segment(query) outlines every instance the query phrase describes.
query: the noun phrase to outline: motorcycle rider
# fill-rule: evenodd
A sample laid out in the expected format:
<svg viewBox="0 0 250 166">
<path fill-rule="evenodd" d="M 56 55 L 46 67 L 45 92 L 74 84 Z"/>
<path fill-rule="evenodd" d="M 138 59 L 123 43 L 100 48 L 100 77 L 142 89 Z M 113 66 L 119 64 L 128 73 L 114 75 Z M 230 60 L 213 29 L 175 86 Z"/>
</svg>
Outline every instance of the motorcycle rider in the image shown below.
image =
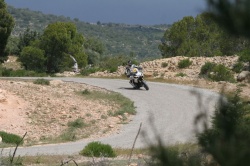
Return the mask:
<svg viewBox="0 0 250 166">
<path fill-rule="evenodd" d="M 127 62 L 127 64 L 126 68 L 125 73 L 128 79 L 129 77 L 130 79 L 130 84 L 134 87 L 136 86 L 132 83 L 133 77 L 136 73 L 137 71 L 137 66 L 131 63 L 133 62 L 130 60 Z"/>
</svg>

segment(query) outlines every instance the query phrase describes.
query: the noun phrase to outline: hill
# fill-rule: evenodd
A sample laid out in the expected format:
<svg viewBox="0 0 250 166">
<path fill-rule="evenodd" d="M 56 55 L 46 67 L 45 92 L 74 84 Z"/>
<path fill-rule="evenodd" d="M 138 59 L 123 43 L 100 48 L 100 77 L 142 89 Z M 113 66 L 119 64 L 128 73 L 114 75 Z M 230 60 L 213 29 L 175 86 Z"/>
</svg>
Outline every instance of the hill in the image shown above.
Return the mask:
<svg viewBox="0 0 250 166">
<path fill-rule="evenodd" d="M 156 25 L 152 26 L 132 25 L 123 24 L 107 23 L 91 23 L 79 21 L 78 19 L 70 19 L 69 17 L 59 16 L 48 14 L 44 14 L 38 11 L 32 11 L 28 9 L 18 9 L 8 5 L 8 10 L 15 20 L 16 24 L 14 29 L 11 35 L 17 36 L 28 28 L 41 33 L 48 24 L 59 21 L 64 22 L 74 22 L 77 27 L 79 32 L 83 34 L 86 37 L 92 37 L 97 39 L 101 41 L 104 45 L 106 49 L 104 54 L 113 56 L 118 55 L 133 55 L 140 60 L 161 58 L 161 55 L 158 46 L 163 36 L 165 31 L 170 25 Z"/>
</svg>

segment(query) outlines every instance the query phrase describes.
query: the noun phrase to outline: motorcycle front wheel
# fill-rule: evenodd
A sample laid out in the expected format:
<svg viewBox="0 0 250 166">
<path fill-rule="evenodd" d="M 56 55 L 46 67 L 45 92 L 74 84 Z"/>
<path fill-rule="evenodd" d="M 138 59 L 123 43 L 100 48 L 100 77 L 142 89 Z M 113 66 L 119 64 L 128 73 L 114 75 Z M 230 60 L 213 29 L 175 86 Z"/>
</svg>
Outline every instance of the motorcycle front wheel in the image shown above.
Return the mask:
<svg viewBox="0 0 250 166">
<path fill-rule="evenodd" d="M 145 89 L 148 90 L 149 90 L 149 88 L 146 82 L 143 80 L 142 82 Z"/>
</svg>

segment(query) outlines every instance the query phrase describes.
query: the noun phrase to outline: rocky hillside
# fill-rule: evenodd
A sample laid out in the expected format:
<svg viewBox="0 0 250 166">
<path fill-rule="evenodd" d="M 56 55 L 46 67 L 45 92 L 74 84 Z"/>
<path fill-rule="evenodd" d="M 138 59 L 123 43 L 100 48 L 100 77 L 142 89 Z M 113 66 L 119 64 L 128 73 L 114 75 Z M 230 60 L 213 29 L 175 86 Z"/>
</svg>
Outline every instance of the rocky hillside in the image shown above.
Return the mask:
<svg viewBox="0 0 250 166">
<path fill-rule="evenodd" d="M 213 82 L 199 77 L 199 74 L 203 65 L 207 62 L 212 62 L 218 64 L 222 64 L 228 68 L 232 69 L 234 65 L 238 60 L 238 56 L 210 57 L 192 57 L 188 59 L 193 62 L 189 67 L 182 69 L 178 68 L 178 64 L 181 60 L 189 58 L 182 56 L 176 56 L 178 57 L 167 58 L 144 62 L 139 65 L 143 67 L 144 74 L 146 79 L 152 81 L 156 79 L 159 81 L 175 83 L 180 84 L 185 84 L 198 87 L 211 89 L 215 91 L 220 91 L 224 88 L 229 91 L 236 91 L 237 87 L 241 87 L 242 91 L 242 95 L 250 99 L 250 85 L 249 83 L 250 75 L 248 71 L 248 79 L 241 82 L 234 83 L 222 82 L 224 81 L 217 82 Z M 98 77 L 120 77 L 124 75 L 124 67 L 120 66 L 117 72 L 113 73 L 108 73 L 107 71 L 91 74 L 91 76 Z M 235 80 L 239 74 L 234 73 Z"/>
</svg>

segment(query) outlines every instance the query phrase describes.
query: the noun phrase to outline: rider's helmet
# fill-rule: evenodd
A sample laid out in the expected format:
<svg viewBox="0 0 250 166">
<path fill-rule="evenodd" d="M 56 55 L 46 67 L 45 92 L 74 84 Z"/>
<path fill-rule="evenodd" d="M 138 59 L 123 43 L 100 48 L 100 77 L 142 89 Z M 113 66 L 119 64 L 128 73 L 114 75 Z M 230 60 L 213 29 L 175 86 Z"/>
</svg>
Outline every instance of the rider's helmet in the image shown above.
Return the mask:
<svg viewBox="0 0 250 166">
<path fill-rule="evenodd" d="M 132 61 L 130 59 L 127 63 L 127 64 L 130 68 L 132 65 Z"/>
</svg>

